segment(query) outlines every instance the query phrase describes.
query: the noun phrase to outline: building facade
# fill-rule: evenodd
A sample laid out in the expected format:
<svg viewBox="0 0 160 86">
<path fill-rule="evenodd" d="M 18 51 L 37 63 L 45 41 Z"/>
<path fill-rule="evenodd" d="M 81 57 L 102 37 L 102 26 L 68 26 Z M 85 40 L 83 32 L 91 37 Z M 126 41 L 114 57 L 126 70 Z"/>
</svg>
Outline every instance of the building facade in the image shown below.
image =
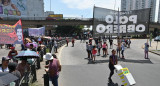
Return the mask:
<svg viewBox="0 0 160 86">
<path fill-rule="evenodd" d="M 155 18 L 156 6 L 156 0 L 121 0 L 121 11 L 124 11 L 135 10 L 147 8 L 151 8 L 150 19 L 151 22 L 155 22 Z"/>
<path fill-rule="evenodd" d="M 158 17 L 158 23 L 160 23 L 160 0 L 159 1 L 159 6 Z"/>
<path fill-rule="evenodd" d="M 52 11 L 46 11 L 44 14 L 45 17 L 49 17 L 47 16 L 55 13 Z"/>
<path fill-rule="evenodd" d="M 42 18 L 42 20 L 45 15 L 44 10 L 44 0 L 27 0 L 27 17 L 34 18 L 34 19 L 38 19 Z"/>
</svg>

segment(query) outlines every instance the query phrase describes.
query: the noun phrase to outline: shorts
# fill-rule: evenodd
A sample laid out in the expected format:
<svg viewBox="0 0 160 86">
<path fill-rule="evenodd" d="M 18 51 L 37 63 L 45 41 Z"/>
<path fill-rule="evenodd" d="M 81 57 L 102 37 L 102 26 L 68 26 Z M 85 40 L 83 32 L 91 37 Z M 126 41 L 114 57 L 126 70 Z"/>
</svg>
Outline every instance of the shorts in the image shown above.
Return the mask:
<svg viewBox="0 0 160 86">
<path fill-rule="evenodd" d="M 106 48 L 103 48 L 104 51 L 106 51 Z"/>
<path fill-rule="evenodd" d="M 93 54 L 91 55 L 96 56 L 96 54 Z"/>
<path fill-rule="evenodd" d="M 117 51 L 121 51 L 121 48 L 117 48 Z"/>
</svg>

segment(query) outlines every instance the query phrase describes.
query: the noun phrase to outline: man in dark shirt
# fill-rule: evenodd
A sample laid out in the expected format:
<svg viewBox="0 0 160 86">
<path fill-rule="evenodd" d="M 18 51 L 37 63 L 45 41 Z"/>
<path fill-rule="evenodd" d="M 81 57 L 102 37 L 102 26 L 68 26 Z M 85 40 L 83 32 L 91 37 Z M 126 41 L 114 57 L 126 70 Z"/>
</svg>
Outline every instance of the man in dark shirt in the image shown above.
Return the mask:
<svg viewBox="0 0 160 86">
<path fill-rule="evenodd" d="M 33 46 L 33 44 L 30 44 L 30 49 L 31 51 L 35 51 L 36 53 L 36 50 Z"/>
<path fill-rule="evenodd" d="M 17 69 L 16 71 L 17 63 L 13 62 L 11 62 L 8 64 L 9 72 L 10 73 L 16 76 L 17 76 L 18 79 L 15 81 L 15 86 L 19 86 L 20 81 L 21 79 L 21 75 L 19 71 Z"/>
<path fill-rule="evenodd" d="M 114 69 L 115 69 L 114 65 L 118 64 L 117 56 L 116 54 L 115 56 L 116 52 L 113 48 L 112 53 L 112 54 L 109 58 L 109 64 L 110 74 L 108 80 L 109 78 L 109 82 L 112 82 L 112 79 L 111 78 L 114 73 Z"/>
</svg>

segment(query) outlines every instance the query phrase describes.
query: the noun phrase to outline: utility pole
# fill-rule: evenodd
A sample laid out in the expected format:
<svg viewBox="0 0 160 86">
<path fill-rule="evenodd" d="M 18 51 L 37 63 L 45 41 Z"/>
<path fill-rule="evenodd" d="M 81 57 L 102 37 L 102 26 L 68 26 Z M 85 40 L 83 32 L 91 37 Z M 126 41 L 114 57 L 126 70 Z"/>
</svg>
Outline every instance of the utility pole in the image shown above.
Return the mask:
<svg viewBox="0 0 160 86">
<path fill-rule="evenodd" d="M 50 12 L 51 10 L 51 0 L 50 1 Z"/>
</svg>

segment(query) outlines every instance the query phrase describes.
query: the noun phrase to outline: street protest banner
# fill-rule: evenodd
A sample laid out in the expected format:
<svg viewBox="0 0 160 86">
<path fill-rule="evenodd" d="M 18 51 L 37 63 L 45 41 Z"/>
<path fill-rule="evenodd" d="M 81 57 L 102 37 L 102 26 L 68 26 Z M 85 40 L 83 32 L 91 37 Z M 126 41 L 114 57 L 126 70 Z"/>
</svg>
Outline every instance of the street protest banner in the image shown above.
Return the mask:
<svg viewBox="0 0 160 86">
<path fill-rule="evenodd" d="M 6 17 L 11 16 L 26 16 L 27 14 L 27 0 L 0 0 L 0 15 L 3 16 L 8 16 Z"/>
<path fill-rule="evenodd" d="M 33 36 L 38 37 L 36 36 L 41 36 L 45 35 L 45 27 L 41 27 L 39 28 L 29 28 L 28 31 L 29 32 L 29 36 Z"/>
<path fill-rule="evenodd" d="M 150 13 L 150 9 L 149 8 L 137 10 L 127 11 L 120 11 L 120 12 L 113 10 L 97 7 L 94 7 L 94 13 L 93 15 L 94 19 L 93 30 L 93 34 L 96 38 L 96 36 L 109 35 L 118 35 L 118 32 L 121 36 L 124 35 L 133 35 L 144 34 L 148 34 L 149 28 Z"/>
<path fill-rule="evenodd" d="M 0 24 L 0 44 L 23 44 L 23 35 L 22 30 L 23 32 L 22 28 L 22 24 L 20 19 L 15 25 L 12 25 Z"/>
</svg>

